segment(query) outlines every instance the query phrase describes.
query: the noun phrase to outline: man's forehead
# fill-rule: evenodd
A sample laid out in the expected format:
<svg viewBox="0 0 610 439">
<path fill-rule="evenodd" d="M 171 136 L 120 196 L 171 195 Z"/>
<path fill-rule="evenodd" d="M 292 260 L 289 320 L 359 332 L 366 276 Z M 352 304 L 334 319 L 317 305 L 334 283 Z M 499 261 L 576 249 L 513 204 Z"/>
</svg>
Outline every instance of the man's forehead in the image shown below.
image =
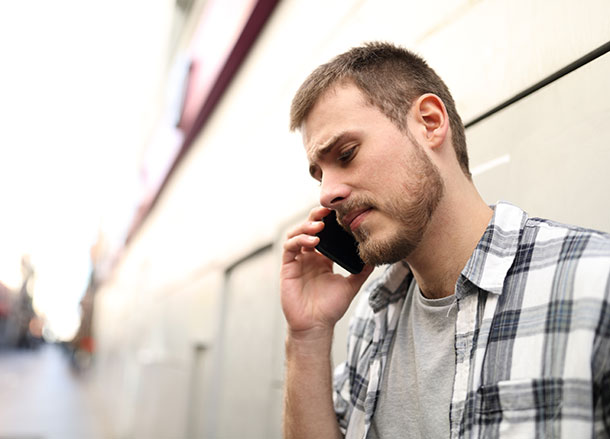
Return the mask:
<svg viewBox="0 0 610 439">
<path fill-rule="evenodd" d="M 303 119 L 300 129 L 302 132 L 312 115 L 332 105 L 336 105 L 342 102 L 360 107 L 372 105 L 362 91 L 352 80 L 342 80 L 331 85 L 319 95 Z"/>
<path fill-rule="evenodd" d="M 351 81 L 343 81 L 334 85 L 321 94 L 302 123 L 300 129 L 304 146 L 308 157 L 317 150 L 325 150 L 328 145 L 336 142 L 337 138 L 344 137 L 348 130 L 348 121 L 352 112 L 365 107 L 371 107 L 371 105 L 357 86 Z"/>
</svg>

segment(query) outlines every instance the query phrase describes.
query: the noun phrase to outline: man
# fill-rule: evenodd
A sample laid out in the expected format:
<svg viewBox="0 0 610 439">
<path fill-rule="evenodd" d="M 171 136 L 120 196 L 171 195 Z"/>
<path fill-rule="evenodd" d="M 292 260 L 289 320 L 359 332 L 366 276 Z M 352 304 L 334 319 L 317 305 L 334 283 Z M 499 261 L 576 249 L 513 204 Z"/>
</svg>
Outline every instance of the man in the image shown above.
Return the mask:
<svg viewBox="0 0 610 439">
<path fill-rule="evenodd" d="M 315 70 L 298 90 L 291 107 L 291 128 L 301 130 L 312 176 L 320 182 L 320 206 L 311 211 L 307 220 L 289 232 L 284 247 L 281 272 L 281 300 L 288 327 L 286 343 L 285 438 L 578 437 L 610 437 L 610 237 L 605 234 L 529 217 L 517 207 L 502 202 L 490 209 L 479 195 L 470 177 L 463 126 L 446 85 L 421 58 L 399 47 L 382 43 L 372 43 L 350 50 Z M 362 273 L 345 276 L 333 273 L 331 261 L 315 251 L 322 218 L 334 209 L 341 224 L 356 237 L 362 259 L 367 263 Z M 334 324 L 343 316 L 373 267 L 391 263 L 383 275 L 368 288 L 350 326 L 347 361 L 336 369 L 333 380 L 330 356 Z"/>
</svg>

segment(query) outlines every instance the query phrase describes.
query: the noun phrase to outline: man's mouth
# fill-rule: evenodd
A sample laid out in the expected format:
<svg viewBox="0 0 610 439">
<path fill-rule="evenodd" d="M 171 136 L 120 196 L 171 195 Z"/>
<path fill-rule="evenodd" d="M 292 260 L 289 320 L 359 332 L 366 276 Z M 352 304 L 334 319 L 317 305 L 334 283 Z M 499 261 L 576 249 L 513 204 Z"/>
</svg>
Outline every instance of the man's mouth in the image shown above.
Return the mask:
<svg viewBox="0 0 610 439">
<path fill-rule="evenodd" d="M 357 229 L 361 224 L 372 209 L 371 207 L 366 207 L 353 210 L 346 215 L 340 217 L 340 222 L 344 227 L 348 228 L 353 231 Z"/>
</svg>

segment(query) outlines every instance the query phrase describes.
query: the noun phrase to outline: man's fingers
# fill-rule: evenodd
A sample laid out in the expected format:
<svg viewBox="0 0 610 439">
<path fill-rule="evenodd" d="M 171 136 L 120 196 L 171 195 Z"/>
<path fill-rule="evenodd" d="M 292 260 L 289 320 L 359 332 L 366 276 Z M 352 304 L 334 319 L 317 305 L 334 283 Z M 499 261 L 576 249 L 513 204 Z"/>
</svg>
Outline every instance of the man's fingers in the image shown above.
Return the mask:
<svg viewBox="0 0 610 439">
<path fill-rule="evenodd" d="M 323 207 L 318 207 L 314 208 L 310 211 L 308 219 L 311 221 L 320 221 L 331 212 L 331 210 L 327 208 Z"/>
<path fill-rule="evenodd" d="M 324 226 L 322 221 L 316 220 L 309 220 L 295 227 L 287 233 L 287 239 L 291 239 L 297 236 L 304 234 L 314 236 L 322 230 Z"/>
<path fill-rule="evenodd" d="M 323 207 L 316 207 L 309 212 L 308 220 L 296 226 L 287 233 L 287 237 L 284 246 L 284 250 L 282 259 L 282 263 L 288 263 L 294 261 L 299 254 L 314 251 L 316 246 L 319 242 L 319 238 L 315 235 L 321 231 L 324 227 L 323 218 L 330 213 L 331 210 Z"/>
<path fill-rule="evenodd" d="M 298 255 L 302 253 L 302 250 L 310 250 L 314 249 L 319 242 L 319 238 L 315 236 L 304 234 L 300 234 L 289 239 L 285 242 L 283 247 L 284 251 L 282 261 L 283 263 L 287 263 L 293 261 L 296 257 Z"/>
</svg>

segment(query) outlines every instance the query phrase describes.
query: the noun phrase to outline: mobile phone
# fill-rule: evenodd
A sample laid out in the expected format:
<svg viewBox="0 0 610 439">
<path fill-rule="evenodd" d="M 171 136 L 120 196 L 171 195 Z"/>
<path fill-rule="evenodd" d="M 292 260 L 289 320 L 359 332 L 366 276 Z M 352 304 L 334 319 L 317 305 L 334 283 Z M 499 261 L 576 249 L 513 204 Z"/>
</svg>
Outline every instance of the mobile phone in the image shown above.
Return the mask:
<svg viewBox="0 0 610 439">
<path fill-rule="evenodd" d="M 351 273 L 356 274 L 361 272 L 365 264 L 360 257 L 358 251 L 358 244 L 354 237 L 350 234 L 338 224 L 335 211 L 331 211 L 331 213 L 322 219 L 325 225 L 323 230 L 316 235 L 320 238 L 320 242 L 315 248 L 321 253 Z"/>
</svg>

